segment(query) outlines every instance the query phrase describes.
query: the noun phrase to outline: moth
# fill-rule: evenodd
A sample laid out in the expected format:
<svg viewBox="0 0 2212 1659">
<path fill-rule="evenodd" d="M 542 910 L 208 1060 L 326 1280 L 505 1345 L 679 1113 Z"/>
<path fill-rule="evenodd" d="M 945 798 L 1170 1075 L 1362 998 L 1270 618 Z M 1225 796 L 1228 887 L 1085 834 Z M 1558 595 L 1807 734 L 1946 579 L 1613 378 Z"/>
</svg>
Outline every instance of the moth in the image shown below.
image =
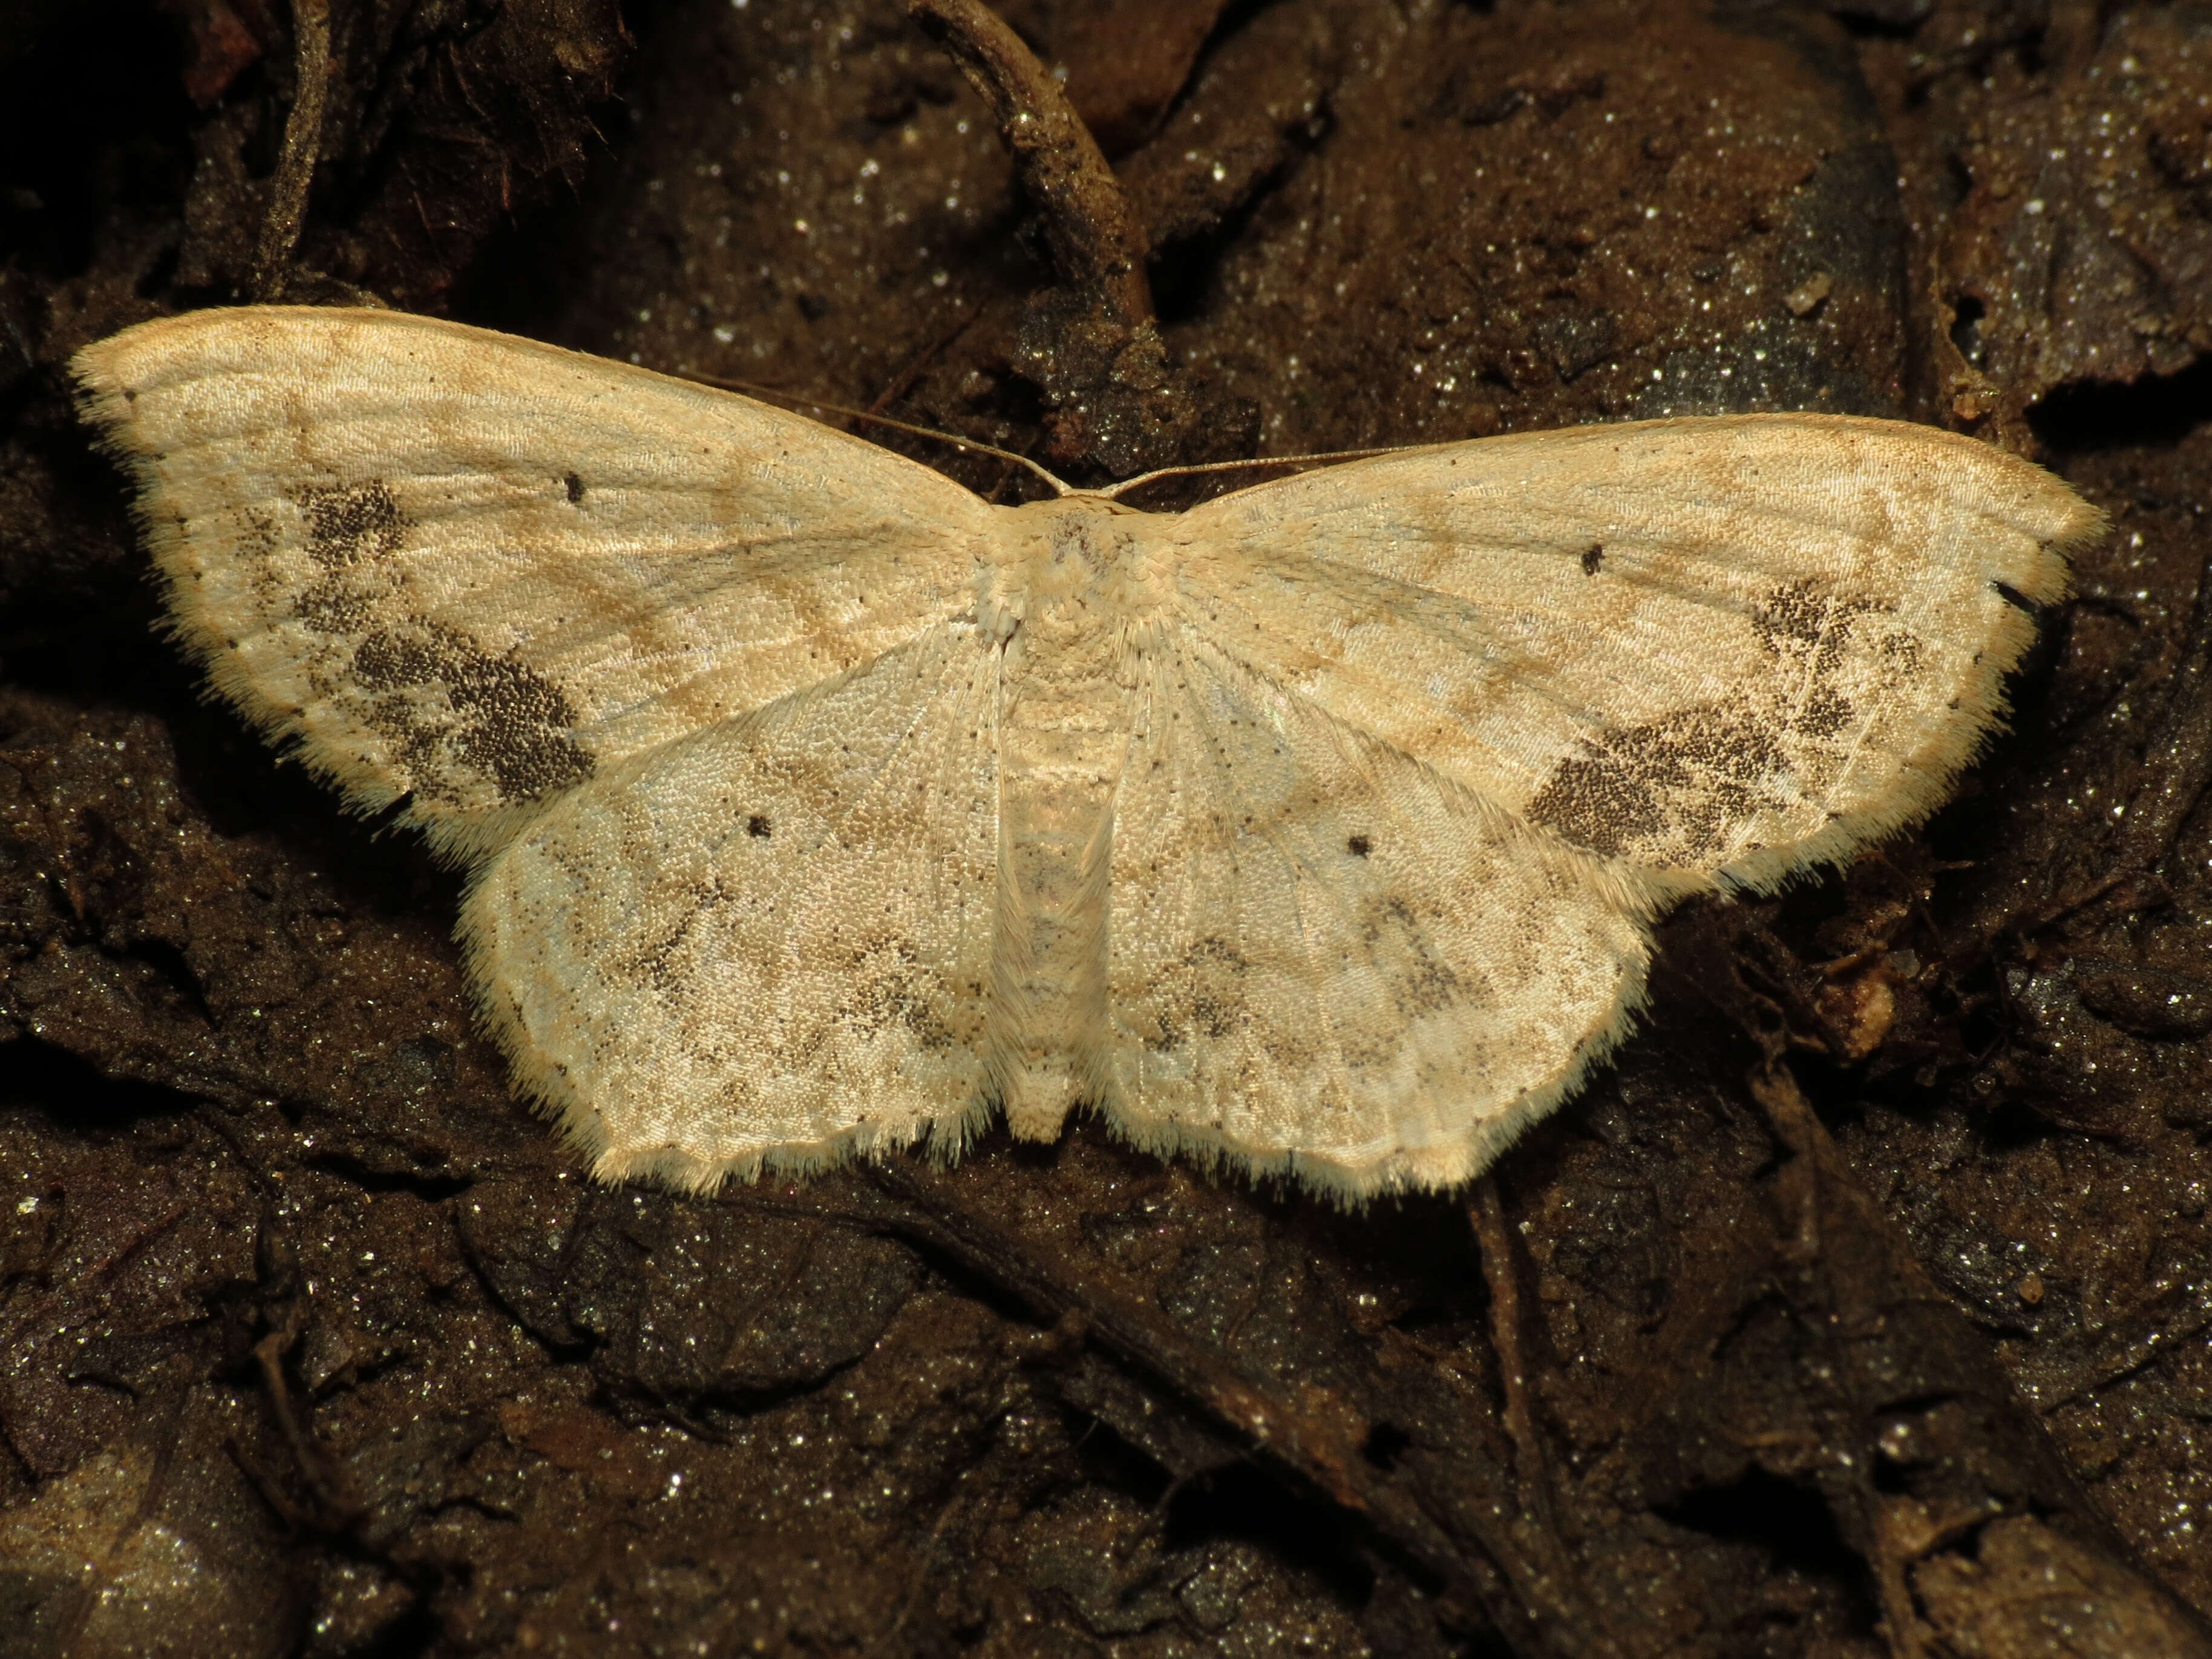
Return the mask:
<svg viewBox="0 0 2212 1659">
<path fill-rule="evenodd" d="M 525 340 L 387 311 L 243 307 L 155 320 L 86 348 L 75 362 L 86 416 L 131 470 L 176 635 L 226 699 L 365 812 L 392 808 L 471 873 L 458 933 L 483 1017 L 532 1098 L 608 1181 L 647 1176 L 690 1190 L 928 1141 L 956 1152 L 1000 1111 L 1015 1136 L 1046 1139 L 1083 1103 L 1137 1146 L 1289 1177 L 1342 1202 L 1464 1182 L 1568 1094 L 1623 1036 L 1643 997 L 1653 918 L 1689 893 L 1765 891 L 1925 816 L 2002 716 L 2004 683 L 2100 516 L 2047 472 L 1966 438 L 1900 422 L 1787 414 L 1600 425 L 1418 448 L 1257 485 L 1179 514 L 1145 514 L 1099 490 L 997 507 L 914 461 L 748 398 Z"/>
</svg>

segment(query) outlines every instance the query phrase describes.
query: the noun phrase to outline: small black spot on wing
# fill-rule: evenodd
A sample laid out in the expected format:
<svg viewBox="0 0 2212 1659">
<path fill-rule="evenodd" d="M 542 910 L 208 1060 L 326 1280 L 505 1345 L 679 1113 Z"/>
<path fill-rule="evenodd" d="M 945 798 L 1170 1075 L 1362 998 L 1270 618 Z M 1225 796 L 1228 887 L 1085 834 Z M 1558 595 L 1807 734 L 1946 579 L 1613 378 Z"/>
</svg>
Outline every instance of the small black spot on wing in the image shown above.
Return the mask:
<svg viewBox="0 0 2212 1659">
<path fill-rule="evenodd" d="M 747 835 L 756 838 L 769 838 L 772 833 L 771 819 L 765 816 L 756 814 L 749 816 L 746 823 Z"/>
<path fill-rule="evenodd" d="M 567 501 L 573 505 L 580 503 L 586 495 L 586 484 L 579 475 L 573 471 L 564 474 L 563 483 Z"/>
<path fill-rule="evenodd" d="M 1353 855 L 1363 859 L 1369 856 L 1372 849 L 1372 844 L 1370 837 L 1364 834 L 1354 834 L 1348 838 L 1346 844 L 1347 851 Z"/>
<path fill-rule="evenodd" d="M 1580 554 L 1581 568 L 1586 576 L 1593 576 L 1598 574 L 1602 566 L 1604 549 L 1601 544 L 1593 544 Z"/>
</svg>

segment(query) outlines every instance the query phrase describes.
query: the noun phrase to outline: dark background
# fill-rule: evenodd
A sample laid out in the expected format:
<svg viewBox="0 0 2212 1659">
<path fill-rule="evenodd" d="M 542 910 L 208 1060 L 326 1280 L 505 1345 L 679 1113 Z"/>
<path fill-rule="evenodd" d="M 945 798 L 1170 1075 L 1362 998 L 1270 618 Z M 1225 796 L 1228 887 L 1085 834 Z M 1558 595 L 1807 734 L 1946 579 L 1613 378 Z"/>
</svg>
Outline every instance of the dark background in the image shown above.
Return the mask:
<svg viewBox="0 0 2212 1659">
<path fill-rule="evenodd" d="M 2035 455 L 2113 515 L 2017 683 L 2015 727 L 1929 826 L 1774 902 L 1695 905 L 1669 921 L 1643 1035 L 1472 1190 L 1357 1213 L 1129 1153 L 1088 1123 L 1043 1152 L 992 1138 L 948 1174 L 914 1163 L 696 1200 L 593 1188 L 521 1108 L 471 1026 L 448 938 L 457 885 L 410 837 L 380 837 L 210 706 L 167 644 L 118 478 L 72 419 L 63 365 L 79 345 L 137 319 L 240 296 L 382 300 L 673 369 L 739 377 L 1034 451 L 1087 480 L 1115 465 L 1052 364 L 1054 264 L 981 103 L 890 0 L 337 0 L 323 120 L 301 131 L 290 10 L 278 0 L 0 0 L 0 1655 L 598 1654 L 2149 1656 L 2212 1653 L 2212 614 L 2200 593 L 2212 483 L 2212 10 L 2069 0 L 1867 0 L 1863 4 L 1042 0 L 1007 9 L 1105 143 L 1150 240 L 1174 421 L 1139 434 L 1167 459 L 1430 440 L 1676 411 L 1815 407 L 1931 420 Z M 313 189 L 273 270 L 260 256 L 286 159 Z M 1006 469 L 890 438 L 989 492 Z"/>
</svg>

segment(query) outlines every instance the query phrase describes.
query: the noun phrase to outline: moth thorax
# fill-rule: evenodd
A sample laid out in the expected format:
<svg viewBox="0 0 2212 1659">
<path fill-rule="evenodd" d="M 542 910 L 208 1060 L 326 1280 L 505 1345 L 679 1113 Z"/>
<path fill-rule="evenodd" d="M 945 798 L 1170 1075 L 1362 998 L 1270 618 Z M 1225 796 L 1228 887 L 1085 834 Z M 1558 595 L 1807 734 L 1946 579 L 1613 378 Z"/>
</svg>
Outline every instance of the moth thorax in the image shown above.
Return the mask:
<svg viewBox="0 0 2212 1659">
<path fill-rule="evenodd" d="M 988 624 L 1016 622 L 1112 624 L 1157 608 L 1163 568 L 1154 544 L 1157 518 L 1097 496 L 1075 495 L 1016 507 L 1014 533 L 1004 538 L 996 557 L 979 573 L 981 618 Z"/>
</svg>

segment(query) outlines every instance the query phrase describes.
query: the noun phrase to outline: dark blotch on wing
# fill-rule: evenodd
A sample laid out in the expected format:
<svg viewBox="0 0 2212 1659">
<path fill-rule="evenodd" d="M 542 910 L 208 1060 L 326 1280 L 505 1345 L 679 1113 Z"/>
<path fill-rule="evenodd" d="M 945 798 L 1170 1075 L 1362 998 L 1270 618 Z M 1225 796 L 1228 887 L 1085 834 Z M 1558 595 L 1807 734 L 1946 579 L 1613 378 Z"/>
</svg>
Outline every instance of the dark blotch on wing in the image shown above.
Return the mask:
<svg viewBox="0 0 2212 1659">
<path fill-rule="evenodd" d="M 1865 650 L 1855 619 L 1894 610 L 1890 601 L 1864 597 L 1840 597 L 1808 580 L 1775 589 L 1746 618 L 1762 651 L 1772 662 L 1773 685 L 1682 709 L 1644 725 L 1605 729 L 1580 744 L 1583 753 L 1558 763 L 1529 805 L 1529 820 L 1574 843 L 1607 856 L 1628 855 L 1695 863 L 1723 851 L 1750 816 L 1782 805 L 1792 786 L 1792 769 L 1863 716 L 1836 681 L 1854 646 Z M 1916 671 L 1918 642 L 1910 633 L 1892 628 L 1876 643 L 1897 678 Z"/>
<path fill-rule="evenodd" d="M 412 697 L 390 696 L 377 701 L 378 722 L 416 769 L 434 777 L 451 764 L 440 762 L 441 750 L 492 782 L 502 801 L 532 799 L 577 784 L 592 775 L 594 757 L 568 736 L 581 714 L 561 687 L 511 654 L 495 657 L 460 631 L 417 618 L 405 632 L 380 629 L 363 638 L 352 659 L 352 679 L 366 691 L 405 692 L 427 688 L 442 691 L 452 717 L 439 720 Z"/>
<path fill-rule="evenodd" d="M 410 523 L 384 480 L 374 479 L 355 485 L 313 488 L 302 491 L 299 498 L 307 522 L 308 551 L 320 564 L 333 569 L 396 552 Z"/>
<path fill-rule="evenodd" d="M 1765 802 L 1765 784 L 1785 763 L 1780 745 L 1745 707 L 1701 705 L 1642 726 L 1607 730 L 1584 745 L 1584 755 L 1559 763 L 1529 805 L 1529 821 L 1607 857 L 1660 847 L 1677 856 L 1694 859 L 1721 850 L 1729 828 Z"/>
</svg>

